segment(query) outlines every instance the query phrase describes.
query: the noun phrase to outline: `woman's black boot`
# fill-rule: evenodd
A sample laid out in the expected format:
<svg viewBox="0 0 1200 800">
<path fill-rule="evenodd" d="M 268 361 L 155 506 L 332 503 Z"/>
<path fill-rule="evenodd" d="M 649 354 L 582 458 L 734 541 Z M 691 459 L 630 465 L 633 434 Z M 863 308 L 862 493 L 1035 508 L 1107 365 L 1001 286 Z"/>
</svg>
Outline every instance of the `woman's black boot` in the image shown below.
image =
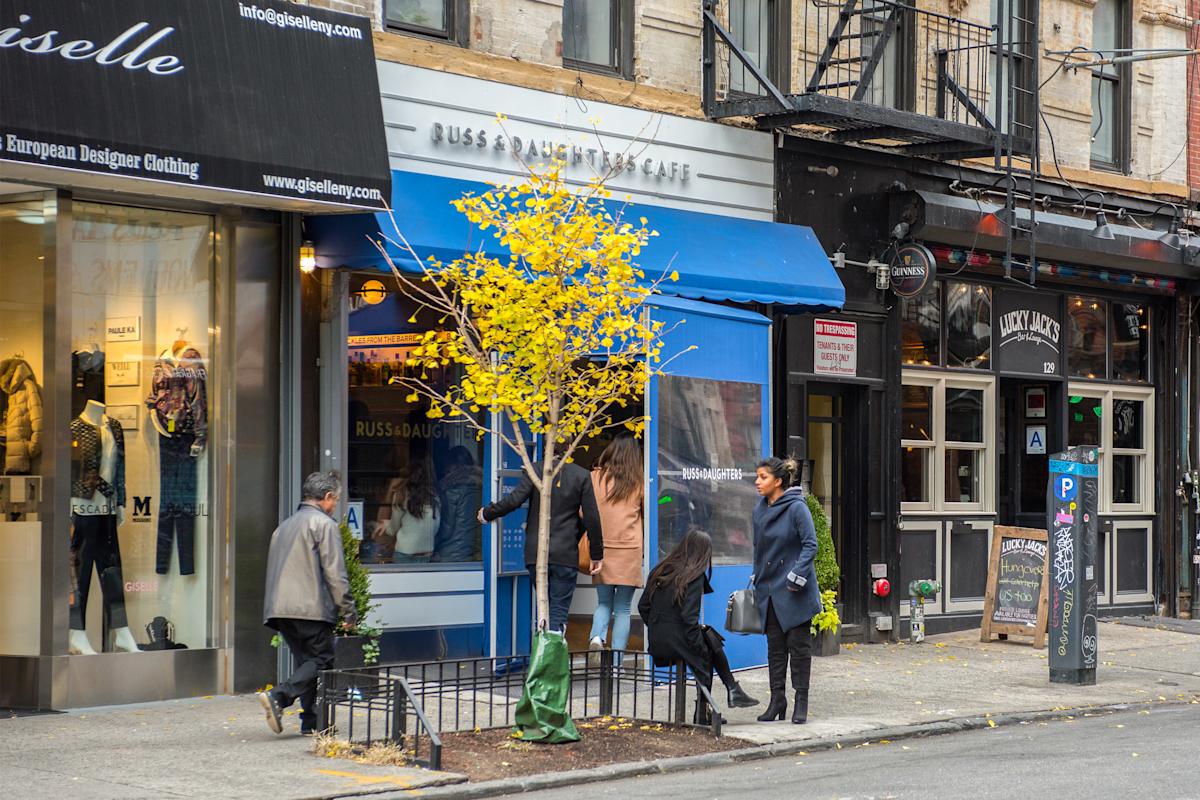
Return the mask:
<svg viewBox="0 0 1200 800">
<path fill-rule="evenodd" d="M 772 691 L 767 709 L 760 715 L 756 718 L 760 722 L 768 722 L 785 719 L 787 707 L 786 700 L 786 696 L 781 692 Z"/>
<path fill-rule="evenodd" d="M 739 708 L 752 707 L 758 705 L 759 701 L 746 693 L 739 684 L 735 682 L 732 686 L 727 688 L 727 697 L 728 705 L 733 708 Z"/>
<path fill-rule="evenodd" d="M 796 691 L 795 696 L 795 703 L 791 720 L 793 724 L 805 724 L 807 720 L 809 692 L 805 689 Z"/>
</svg>

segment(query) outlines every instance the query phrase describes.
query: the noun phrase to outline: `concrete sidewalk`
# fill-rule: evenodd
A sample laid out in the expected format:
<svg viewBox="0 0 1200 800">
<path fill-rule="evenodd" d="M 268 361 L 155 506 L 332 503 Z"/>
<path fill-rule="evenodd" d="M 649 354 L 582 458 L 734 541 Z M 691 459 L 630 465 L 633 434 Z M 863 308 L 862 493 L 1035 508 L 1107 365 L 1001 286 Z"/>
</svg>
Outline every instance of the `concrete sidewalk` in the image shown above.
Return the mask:
<svg viewBox="0 0 1200 800">
<path fill-rule="evenodd" d="M 319 760 L 308 753 L 309 740 L 298 737 L 296 717 L 287 717 L 283 736 L 272 735 L 253 696 L 205 698 L 0 720 L 0 773 L 5 787 L 19 787 L 14 797 L 58 799 L 67 788 L 72 799 L 189 797 L 204 798 L 272 797 L 285 798 L 333 797 L 421 789 L 461 780 L 455 776 L 410 769 L 371 767 L 345 761 Z M 944 730 L 943 721 L 1042 710 L 1082 708 L 1128 703 L 1187 703 L 1200 696 L 1200 636 L 1104 622 L 1100 628 L 1101 662 L 1098 685 L 1082 688 L 1049 683 L 1045 652 L 1014 642 L 979 643 L 977 631 L 931 637 L 926 643 L 845 647 L 840 656 L 814 660 L 810 722 L 805 726 L 754 723 L 753 718 L 762 708 L 731 711 L 726 734 L 747 740 L 747 746 L 798 741 L 822 742 L 921 725 Z M 766 700 L 766 670 L 741 672 L 739 678 L 750 693 Z"/>
<path fill-rule="evenodd" d="M 809 723 L 803 726 L 755 723 L 754 717 L 763 707 L 727 711 L 727 734 L 760 744 L 851 735 L 880 729 L 968 717 L 1143 702 L 1187 702 L 1200 693 L 1200 636 L 1126 624 L 1102 622 L 1099 627 L 1100 663 L 1096 685 L 1085 688 L 1048 682 L 1047 650 L 1035 651 L 1024 637 L 982 644 L 977 630 L 931 637 L 921 644 L 862 645 L 843 647 L 840 656 L 813 660 Z M 751 695 L 765 700 L 768 694 L 764 669 L 740 674 L 738 679 Z"/>
</svg>

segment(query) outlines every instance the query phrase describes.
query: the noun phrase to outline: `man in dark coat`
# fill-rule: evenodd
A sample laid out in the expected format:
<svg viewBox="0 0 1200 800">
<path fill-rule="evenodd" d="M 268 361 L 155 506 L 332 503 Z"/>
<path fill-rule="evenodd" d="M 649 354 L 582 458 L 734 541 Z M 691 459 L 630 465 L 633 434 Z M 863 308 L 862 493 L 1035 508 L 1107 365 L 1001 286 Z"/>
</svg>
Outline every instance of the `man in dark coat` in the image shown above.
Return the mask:
<svg viewBox="0 0 1200 800">
<path fill-rule="evenodd" d="M 552 487 L 551 497 L 548 570 L 549 614 L 549 629 L 565 633 L 569 609 L 576 584 L 579 555 L 579 542 L 585 532 L 589 537 L 590 573 L 594 575 L 601 569 L 603 557 L 603 542 L 599 512 L 589 472 L 576 464 L 567 462 L 562 468 Z M 529 510 L 526 524 L 525 561 L 532 577 L 536 572 L 540 495 L 527 474 L 523 473 L 519 485 L 502 498 L 480 510 L 479 517 L 482 522 L 490 522 L 513 512 L 529 501 Z M 538 475 L 543 473 L 542 461 L 533 465 Z"/>
</svg>

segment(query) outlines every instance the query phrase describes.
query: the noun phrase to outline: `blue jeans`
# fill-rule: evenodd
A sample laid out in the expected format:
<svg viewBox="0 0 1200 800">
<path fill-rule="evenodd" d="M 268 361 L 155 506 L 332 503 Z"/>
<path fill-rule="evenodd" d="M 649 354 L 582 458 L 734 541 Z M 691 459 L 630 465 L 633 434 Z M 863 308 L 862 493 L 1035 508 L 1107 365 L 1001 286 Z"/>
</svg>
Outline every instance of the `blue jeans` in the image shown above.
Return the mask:
<svg viewBox="0 0 1200 800">
<path fill-rule="evenodd" d="M 548 568 L 549 630 L 565 633 L 568 620 L 569 611 L 576 584 L 577 568 L 572 566 L 549 564 Z M 530 564 L 529 569 L 531 575 L 536 574 L 536 568 Z M 536 597 L 534 606 L 536 610 Z"/>
<path fill-rule="evenodd" d="M 611 646 L 613 650 L 625 650 L 627 645 L 630 627 L 630 609 L 635 586 L 599 584 L 595 586 L 597 594 L 597 607 L 594 615 L 590 638 L 604 639 L 608 629 L 610 618 L 612 619 L 612 641 Z"/>
</svg>

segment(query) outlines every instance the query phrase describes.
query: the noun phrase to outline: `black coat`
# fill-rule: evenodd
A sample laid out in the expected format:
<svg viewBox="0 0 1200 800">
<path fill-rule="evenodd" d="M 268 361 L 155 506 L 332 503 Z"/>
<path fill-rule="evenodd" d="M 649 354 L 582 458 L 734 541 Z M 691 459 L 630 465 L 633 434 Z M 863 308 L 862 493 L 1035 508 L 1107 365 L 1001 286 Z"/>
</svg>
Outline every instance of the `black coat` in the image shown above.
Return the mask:
<svg viewBox="0 0 1200 800">
<path fill-rule="evenodd" d="M 599 513 L 589 472 L 576 464 L 570 463 L 563 467 L 552 489 L 551 497 L 549 551 L 548 564 L 574 567 L 578 566 L 578 544 L 584 532 L 588 533 L 591 560 L 598 561 L 603 559 L 603 537 Z M 540 495 L 527 474 L 522 474 L 521 481 L 510 493 L 484 508 L 483 515 L 488 522 L 507 515 L 529 501 L 529 510 L 526 525 L 525 558 L 526 566 L 536 565 Z M 533 465 L 540 475 L 542 469 L 542 462 Z"/>
<path fill-rule="evenodd" d="M 638 604 L 638 611 L 647 629 L 648 639 L 648 652 L 653 656 L 656 666 L 666 666 L 681 660 L 688 664 L 696 674 L 710 674 L 711 668 L 709 652 L 704 640 L 703 627 L 699 622 L 702 596 L 713 591 L 706 576 L 699 576 L 687 586 L 681 603 L 676 603 L 673 586 L 665 586 L 658 588 L 648 585 Z"/>
</svg>

